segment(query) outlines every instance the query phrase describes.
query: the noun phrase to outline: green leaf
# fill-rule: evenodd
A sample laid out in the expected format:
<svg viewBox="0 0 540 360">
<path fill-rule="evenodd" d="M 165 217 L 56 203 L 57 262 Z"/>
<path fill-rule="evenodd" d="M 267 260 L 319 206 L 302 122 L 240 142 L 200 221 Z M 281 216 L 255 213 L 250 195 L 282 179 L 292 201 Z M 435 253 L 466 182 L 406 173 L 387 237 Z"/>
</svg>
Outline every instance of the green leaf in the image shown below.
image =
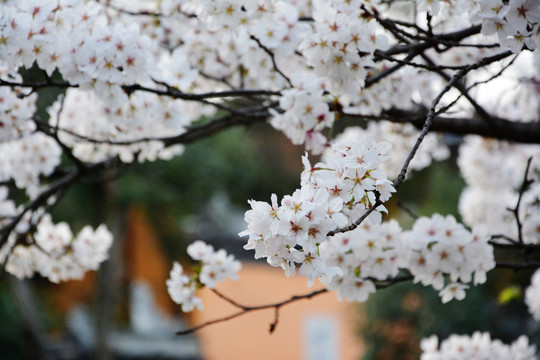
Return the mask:
<svg viewBox="0 0 540 360">
<path fill-rule="evenodd" d="M 512 286 L 507 287 L 500 292 L 498 296 L 498 301 L 499 305 L 507 304 L 508 303 L 513 300 L 517 300 L 521 298 L 522 296 L 522 291 L 520 287 L 516 285 L 512 285 Z"/>
</svg>

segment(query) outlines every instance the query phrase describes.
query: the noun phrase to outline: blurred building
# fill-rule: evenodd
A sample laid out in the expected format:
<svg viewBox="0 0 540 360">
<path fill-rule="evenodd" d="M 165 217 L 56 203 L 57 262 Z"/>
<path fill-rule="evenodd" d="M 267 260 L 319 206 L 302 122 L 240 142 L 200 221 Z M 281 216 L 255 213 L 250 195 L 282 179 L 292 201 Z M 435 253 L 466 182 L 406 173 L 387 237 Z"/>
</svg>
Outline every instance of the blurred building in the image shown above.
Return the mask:
<svg viewBox="0 0 540 360">
<path fill-rule="evenodd" d="M 258 359 L 355 360 L 360 358 L 363 348 L 357 329 L 359 311 L 357 305 L 337 301 L 335 293 L 325 293 L 308 300 L 304 299 L 284 306 L 279 310 L 277 326 L 271 335 L 268 328 L 275 320 L 276 312 L 272 309 L 251 312 L 229 321 L 210 326 L 185 337 L 173 335 L 177 331 L 240 311 L 206 288 L 199 292 L 206 310 L 183 314 L 168 296 L 165 283 L 172 267 L 160 246 L 160 242 L 143 209 L 133 207 L 127 215 L 121 260 L 116 272 L 114 295 L 117 299 L 117 304 L 126 304 L 113 314 L 118 321 L 107 334 L 110 350 L 114 359 L 194 359 L 217 360 L 224 359 L 247 360 Z M 217 290 L 244 305 L 263 305 L 283 301 L 294 295 L 306 294 L 322 287 L 318 282 L 311 288 L 307 288 L 307 279 L 300 277 L 286 278 L 281 268 L 274 268 L 263 262 L 252 261 L 244 261 L 237 281 L 228 280 L 218 285 Z M 67 314 L 67 326 L 76 341 L 90 354 L 96 343 L 92 323 L 92 312 L 80 304 L 90 304 L 96 292 L 96 274 L 89 273 L 83 281 L 71 281 L 55 287 L 53 293 L 56 306 Z M 242 250 L 243 241 L 220 241 L 215 247 L 226 245 L 228 251 L 234 253 Z"/>
</svg>

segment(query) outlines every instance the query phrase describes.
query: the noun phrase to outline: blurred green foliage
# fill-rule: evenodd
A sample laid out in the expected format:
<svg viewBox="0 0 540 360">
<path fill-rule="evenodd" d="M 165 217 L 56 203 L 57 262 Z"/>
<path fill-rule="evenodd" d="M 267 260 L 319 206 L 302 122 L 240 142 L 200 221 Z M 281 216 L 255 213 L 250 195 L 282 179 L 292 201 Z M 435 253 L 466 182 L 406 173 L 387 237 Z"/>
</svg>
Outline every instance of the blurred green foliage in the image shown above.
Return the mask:
<svg viewBox="0 0 540 360">
<path fill-rule="evenodd" d="M 2 281 L 0 284 L 0 317 L 2 326 L 0 326 L 0 353 L 2 359 L 18 359 L 22 357 L 21 336 L 22 332 L 19 315 L 15 304 L 15 300 L 6 281 Z"/>
<path fill-rule="evenodd" d="M 169 257 L 174 258 L 184 255 L 187 239 L 181 222 L 185 217 L 199 214 L 216 193 L 226 193 L 232 203 L 248 210 L 247 200 L 252 199 L 269 201 L 272 193 L 282 196 L 293 191 L 299 184 L 299 175 L 302 168 L 300 156 L 302 150 L 298 147 L 293 147 L 282 135 L 270 130 L 267 125 L 248 128 L 233 128 L 185 147 L 185 152 L 169 161 L 159 161 L 141 164 L 137 163 L 131 164 L 119 173 L 105 175 L 117 178 L 104 188 L 99 184 L 78 184 L 71 189 L 53 212 L 54 221 L 68 221 L 75 229 L 89 223 L 96 224 L 103 221 L 100 217 L 103 196 L 112 197 L 122 213 L 126 213 L 131 205 L 142 205 L 147 211 Z M 291 164 L 285 169 L 282 164 Z"/>
</svg>

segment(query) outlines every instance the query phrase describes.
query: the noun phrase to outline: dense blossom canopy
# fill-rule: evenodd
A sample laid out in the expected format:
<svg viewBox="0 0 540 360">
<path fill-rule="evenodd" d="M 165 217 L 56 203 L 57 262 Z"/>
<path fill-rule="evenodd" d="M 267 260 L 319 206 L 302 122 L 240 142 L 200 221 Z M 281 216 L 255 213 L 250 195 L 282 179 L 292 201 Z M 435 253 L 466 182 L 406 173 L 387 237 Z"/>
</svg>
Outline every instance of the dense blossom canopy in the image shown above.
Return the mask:
<svg viewBox="0 0 540 360">
<path fill-rule="evenodd" d="M 104 224 L 95 229 L 86 226 L 75 236 L 67 223 L 54 223 L 49 213 L 72 184 L 107 169 L 182 155 L 184 145 L 235 125 L 266 122 L 306 150 L 298 190 L 280 199 L 273 194 L 270 203 L 251 199 L 245 216 L 247 242 L 244 248 L 290 275 L 306 276 L 310 285 L 318 279 L 341 299 L 365 301 L 370 293 L 399 281 L 414 280 L 439 291 L 442 302 L 464 299 L 468 287 L 484 283 L 488 272 L 497 265 L 493 248 L 521 248 L 536 252 L 540 244 L 540 124 L 539 114 L 540 44 L 540 2 L 532 0 L 420 0 L 402 1 L 364 0 L 256 0 L 135 0 L 3 0 L 0 6 L 0 259 L 6 271 L 21 278 L 38 273 L 54 282 L 81 277 L 87 269 L 95 270 L 106 258 L 113 237 Z M 410 230 L 403 230 L 396 220 L 383 220 L 385 205 L 413 170 L 420 170 L 450 156 L 449 140 L 443 133 L 463 134 L 457 164 L 466 183 L 459 205 L 463 225 L 450 214 L 417 218 Z M 189 255 L 199 264 L 189 277 L 181 264 L 175 262 L 167 285 L 171 296 L 186 312 L 203 306 L 195 291 L 204 286 L 214 289 L 217 282 L 234 277 L 241 264 L 222 251 L 198 241 L 188 248 Z M 470 337 L 452 337 L 437 347 L 437 339 L 425 340 L 423 359 L 447 359 L 458 349 L 467 353 L 459 358 L 533 358 L 534 350 L 523 337 L 509 347 L 478 333 Z M 36 113 L 39 89 L 56 88 L 64 90 L 43 118 Z M 540 317 L 539 273 L 535 274 L 524 298 L 535 319 Z M 46 80 L 33 83 L 20 74 L 32 67 Z M 343 122 L 356 125 L 338 131 Z M 539 267 L 526 262 L 515 267 Z M 14 194 L 24 192 L 25 202 Z M 202 116 L 210 121 L 195 124 Z"/>
</svg>

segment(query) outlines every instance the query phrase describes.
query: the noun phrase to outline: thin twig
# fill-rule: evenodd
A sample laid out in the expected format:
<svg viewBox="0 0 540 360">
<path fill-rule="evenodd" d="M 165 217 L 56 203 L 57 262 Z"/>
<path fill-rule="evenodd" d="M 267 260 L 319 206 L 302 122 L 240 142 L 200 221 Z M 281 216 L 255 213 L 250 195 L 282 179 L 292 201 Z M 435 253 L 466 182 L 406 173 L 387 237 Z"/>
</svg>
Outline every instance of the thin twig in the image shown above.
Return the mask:
<svg viewBox="0 0 540 360">
<path fill-rule="evenodd" d="M 429 130 L 435 117 L 436 112 L 436 108 L 443 96 L 463 78 L 467 74 L 471 71 L 480 68 L 509 56 L 508 52 L 504 52 L 493 56 L 487 57 L 476 63 L 470 65 L 454 74 L 450 79 L 446 85 L 433 100 L 430 107 L 422 129 L 413 147 L 407 157 L 403 165 L 397 178 L 393 183 L 393 187 L 397 190 L 404 180 L 410 163 L 416 154 L 419 147 Z M 333 230 L 327 233 L 327 236 L 332 236 L 336 234 L 351 231 L 355 229 L 374 211 L 383 203 L 378 197 L 374 204 L 359 218 L 351 224 L 347 226 Z"/>
<path fill-rule="evenodd" d="M 286 300 L 274 304 L 270 304 L 257 306 L 246 306 L 238 305 L 243 309 L 240 311 L 227 316 L 209 321 L 189 329 L 184 330 L 176 332 L 177 335 L 183 335 L 190 334 L 196 331 L 211 325 L 227 321 L 251 312 L 263 310 L 268 309 L 273 309 L 278 310 L 282 307 L 291 303 L 304 299 L 310 299 L 314 297 L 328 292 L 328 289 L 320 289 L 307 294 L 293 296 Z M 274 331 L 277 325 L 276 322 L 271 331 Z"/>
<path fill-rule="evenodd" d="M 222 293 L 216 289 L 211 289 L 215 294 L 227 302 L 234 306 L 243 310 L 247 309 L 246 308 L 246 307 L 238 303 L 230 298 L 226 296 Z"/>
<path fill-rule="evenodd" d="M 286 81 L 289 85 L 290 87 L 294 87 L 289 77 L 282 72 L 277 65 L 274 53 L 264 45 L 261 42 L 258 38 L 252 35 L 249 37 L 256 42 L 260 48 L 270 56 L 273 66 L 274 70 L 282 76 Z"/>
<path fill-rule="evenodd" d="M 519 189 L 519 193 L 517 202 L 515 208 L 509 209 L 513 214 L 517 225 L 518 233 L 518 240 L 520 244 L 524 244 L 523 238 L 522 223 L 519 214 L 519 210 L 523 195 L 533 181 L 534 180 L 527 180 L 530 167 L 533 158 L 529 156 L 527 163 L 525 171 L 523 178 L 523 181 Z"/>
<path fill-rule="evenodd" d="M 412 219 L 418 219 L 418 215 L 415 213 L 407 206 L 401 202 L 398 202 L 398 207 L 405 211 Z"/>
</svg>

